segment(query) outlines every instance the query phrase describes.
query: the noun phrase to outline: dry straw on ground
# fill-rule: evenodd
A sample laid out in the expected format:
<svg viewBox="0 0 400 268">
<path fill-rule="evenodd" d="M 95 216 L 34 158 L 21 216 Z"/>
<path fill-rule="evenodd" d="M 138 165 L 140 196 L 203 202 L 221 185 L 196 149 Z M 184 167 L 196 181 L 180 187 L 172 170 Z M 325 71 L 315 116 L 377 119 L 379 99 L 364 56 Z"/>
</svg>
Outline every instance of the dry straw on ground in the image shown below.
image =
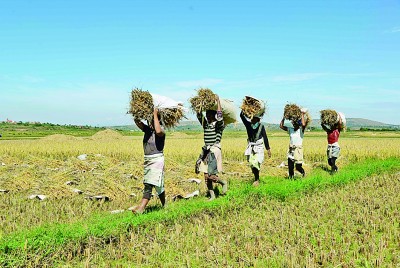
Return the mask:
<svg viewBox="0 0 400 268">
<path fill-rule="evenodd" d="M 320 113 L 321 124 L 323 124 L 328 125 L 332 130 L 337 125 L 338 121 L 338 115 L 336 111 L 334 110 L 327 109 L 325 110 L 321 110 Z"/>
<path fill-rule="evenodd" d="M 259 100 L 249 96 L 246 96 L 243 100 L 241 107 L 240 107 L 246 117 L 251 118 L 253 118 L 255 115 L 262 116 L 264 115 L 264 111 L 260 114 L 262 107 L 263 109 L 262 105 Z"/>
<path fill-rule="evenodd" d="M 197 95 L 189 100 L 191 104 L 191 108 L 194 112 L 199 113 L 206 110 L 214 109 L 215 105 L 216 96 L 215 95 L 210 89 L 206 88 L 199 88 L 201 89 L 197 90 Z"/>
<path fill-rule="evenodd" d="M 41 140 L 46 141 L 61 141 L 59 142 L 68 141 L 73 141 L 79 139 L 74 136 L 70 135 L 58 134 L 53 134 L 55 135 L 51 135 L 41 138 Z"/>
<path fill-rule="evenodd" d="M 153 103 L 153 99 L 150 93 L 141 89 L 137 88 L 136 88 L 132 90 L 131 95 L 130 106 L 129 113 L 136 119 L 151 121 L 152 121 L 153 115 L 154 106 Z"/>
<path fill-rule="evenodd" d="M 125 139 L 125 137 L 120 133 L 114 130 L 108 129 L 104 130 L 103 130 L 96 133 L 90 138 L 93 140 L 102 140 L 100 141 L 107 140 L 118 140 Z"/>
</svg>

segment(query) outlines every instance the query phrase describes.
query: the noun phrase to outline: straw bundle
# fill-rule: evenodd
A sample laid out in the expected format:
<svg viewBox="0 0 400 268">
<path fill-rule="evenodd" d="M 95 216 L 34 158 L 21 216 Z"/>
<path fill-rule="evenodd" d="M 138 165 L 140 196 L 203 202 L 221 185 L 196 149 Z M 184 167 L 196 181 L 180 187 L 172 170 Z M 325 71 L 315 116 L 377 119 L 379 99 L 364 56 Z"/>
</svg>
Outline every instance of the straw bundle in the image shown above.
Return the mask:
<svg viewBox="0 0 400 268">
<path fill-rule="evenodd" d="M 331 110 L 327 109 L 325 110 L 321 110 L 320 113 L 320 117 L 321 123 L 330 127 L 330 129 L 334 129 L 337 125 L 338 121 L 338 114 L 335 110 Z"/>
<path fill-rule="evenodd" d="M 263 106 L 260 101 L 254 98 L 249 96 L 245 96 L 245 97 L 243 100 L 241 107 L 240 107 L 243 112 L 245 116 L 251 119 L 255 116 L 258 115 L 256 116 L 262 117 L 264 114 L 265 110 Z"/>
<path fill-rule="evenodd" d="M 151 121 L 153 117 L 153 109 L 154 111 L 153 99 L 151 95 L 148 91 L 141 90 L 141 89 L 136 88 L 132 90 L 131 95 L 130 107 L 129 112 L 134 118 L 139 119 L 143 119 L 149 121 Z"/>
<path fill-rule="evenodd" d="M 301 119 L 301 111 L 300 107 L 295 104 L 286 104 L 284 110 L 284 118 L 293 122 L 296 122 Z"/>
<path fill-rule="evenodd" d="M 305 127 L 309 126 L 310 122 L 311 124 L 312 119 L 310 114 L 307 110 L 304 115 L 305 123 Z"/>
<path fill-rule="evenodd" d="M 189 101 L 191 104 L 191 108 L 194 112 L 199 113 L 206 110 L 215 109 L 215 102 L 216 98 L 214 93 L 210 89 L 206 88 L 200 88 L 197 92 L 197 96 L 191 98 Z"/>
<path fill-rule="evenodd" d="M 298 105 L 294 104 L 287 104 L 284 109 L 284 118 L 291 121 L 294 126 L 299 126 L 299 123 L 301 119 L 302 112 L 304 112 L 305 127 L 309 126 L 312 120 L 311 116 L 308 110 L 304 108 L 300 108 Z"/>
<path fill-rule="evenodd" d="M 161 119 L 162 124 L 167 128 L 171 128 L 175 127 L 184 116 L 183 107 L 178 107 L 176 108 L 164 108 L 159 110 L 159 112 Z"/>
</svg>

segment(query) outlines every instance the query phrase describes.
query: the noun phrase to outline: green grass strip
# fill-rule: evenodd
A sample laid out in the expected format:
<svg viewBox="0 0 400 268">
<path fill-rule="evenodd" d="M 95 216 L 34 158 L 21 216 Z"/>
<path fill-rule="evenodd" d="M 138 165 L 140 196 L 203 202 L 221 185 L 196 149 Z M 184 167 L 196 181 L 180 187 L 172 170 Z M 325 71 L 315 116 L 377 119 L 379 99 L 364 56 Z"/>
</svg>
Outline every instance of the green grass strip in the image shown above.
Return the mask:
<svg viewBox="0 0 400 268">
<path fill-rule="evenodd" d="M 340 170 L 337 174 L 330 175 L 325 171 L 321 169 L 315 170 L 312 175 L 304 179 L 292 181 L 284 180 L 281 179 L 270 184 L 264 185 L 258 188 L 253 188 L 249 190 L 261 196 L 268 196 L 284 200 L 289 197 L 300 195 L 314 191 L 324 189 L 328 187 L 345 184 L 378 174 L 397 171 L 400 169 L 400 163 L 398 158 L 383 159 L 385 160 L 370 159 L 349 165 Z"/>
<path fill-rule="evenodd" d="M 387 159 L 368 159 L 364 161 L 347 165 L 341 169 L 339 173 L 331 175 L 321 169 L 316 169 L 306 178 L 299 180 L 290 180 L 274 177 L 265 177 L 260 187 L 256 188 L 239 181 L 232 182 L 228 194 L 224 197 L 218 198 L 212 202 L 208 202 L 203 198 L 170 203 L 167 208 L 140 215 L 134 215 L 130 212 L 118 214 L 103 213 L 94 215 L 89 219 L 71 224 L 50 224 L 37 227 L 30 230 L 23 230 L 6 235 L 0 239 L 0 263 L 4 263 L 10 253 L 36 252 L 38 251 L 50 254 L 68 243 L 85 243 L 89 237 L 94 237 L 107 239 L 111 237 L 117 237 L 140 225 L 144 226 L 159 222 L 183 219 L 206 211 L 223 210 L 239 204 L 245 204 L 248 195 L 275 198 L 282 200 L 325 188 L 344 184 L 371 176 L 389 172 L 395 172 L 400 170 L 400 158 L 389 158 Z"/>
</svg>

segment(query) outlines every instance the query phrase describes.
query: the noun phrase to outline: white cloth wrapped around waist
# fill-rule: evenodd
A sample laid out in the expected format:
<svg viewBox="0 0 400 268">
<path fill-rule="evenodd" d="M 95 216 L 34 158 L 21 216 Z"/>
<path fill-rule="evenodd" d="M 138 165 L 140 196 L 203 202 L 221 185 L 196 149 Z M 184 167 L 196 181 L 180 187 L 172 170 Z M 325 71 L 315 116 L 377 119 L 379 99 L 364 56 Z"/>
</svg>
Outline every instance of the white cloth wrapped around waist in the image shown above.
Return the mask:
<svg viewBox="0 0 400 268">
<path fill-rule="evenodd" d="M 336 142 L 332 144 L 328 144 L 328 147 L 340 147 L 338 142 Z"/>
<path fill-rule="evenodd" d="M 327 149 L 327 154 L 329 160 L 331 158 L 334 157 L 338 158 L 340 153 L 340 148 L 338 142 L 336 142 L 332 144 L 328 144 Z"/>
<path fill-rule="evenodd" d="M 245 151 L 245 155 L 251 157 L 252 155 L 256 155 L 257 162 L 261 164 L 264 160 L 264 144 L 263 137 L 255 142 L 249 142 Z"/>
<path fill-rule="evenodd" d="M 289 145 L 289 148 L 287 154 L 288 159 L 290 159 L 296 163 L 297 164 L 303 163 L 303 146 L 301 145 Z"/>
<path fill-rule="evenodd" d="M 162 154 L 156 154 L 152 155 L 145 155 L 144 158 L 144 183 L 147 183 L 158 187 L 162 187 L 164 184 L 164 155 Z"/>
<path fill-rule="evenodd" d="M 207 150 L 211 150 L 213 148 L 217 148 L 221 150 L 221 144 L 220 143 L 216 143 L 212 145 L 207 145 Z"/>
<path fill-rule="evenodd" d="M 264 152 L 264 142 L 262 138 L 254 142 L 248 142 L 248 143 L 247 147 L 245 151 L 245 155 L 251 155 L 253 153 L 259 153 Z"/>
</svg>

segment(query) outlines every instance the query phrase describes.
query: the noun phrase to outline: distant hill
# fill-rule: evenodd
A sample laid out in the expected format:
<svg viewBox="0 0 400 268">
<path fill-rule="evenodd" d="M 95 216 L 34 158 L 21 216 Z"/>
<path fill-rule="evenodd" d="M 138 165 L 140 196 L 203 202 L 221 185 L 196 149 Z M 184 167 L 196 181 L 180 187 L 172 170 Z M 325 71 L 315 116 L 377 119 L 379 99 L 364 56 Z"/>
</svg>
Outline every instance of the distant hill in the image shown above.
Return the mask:
<svg viewBox="0 0 400 268">
<path fill-rule="evenodd" d="M 107 128 L 101 127 L 82 126 L 72 125 L 64 125 L 48 123 L 32 122 L 16 122 L 12 121 L 8 122 L 0 122 L 0 134 L 2 139 L 16 139 L 37 138 L 44 137 L 50 135 L 60 134 L 83 137 L 84 136 L 91 136 L 101 130 L 105 130 Z"/>
<path fill-rule="evenodd" d="M 359 118 L 347 118 L 346 121 L 347 128 L 353 129 L 356 130 L 361 128 L 382 129 L 400 129 L 400 125 L 393 125 L 380 122 L 367 119 Z M 320 126 L 320 120 L 318 119 L 314 119 L 311 125 L 312 127 L 316 127 L 319 128 Z"/>
<path fill-rule="evenodd" d="M 379 129 L 400 129 L 400 125 L 393 125 L 371 120 L 367 119 L 359 118 L 347 118 L 347 129 L 358 130 L 362 128 Z M 199 131 L 202 129 L 198 121 L 182 121 L 176 129 L 178 131 Z M 127 125 L 125 126 L 115 126 L 111 128 L 122 130 L 139 130 L 135 125 Z M 245 128 L 241 122 L 236 124 L 231 124 L 226 128 L 229 129 L 244 130 Z M 314 119 L 311 124 L 311 127 L 318 129 L 321 129 L 320 124 L 320 119 Z M 263 124 L 267 126 L 270 130 L 279 129 L 279 124 L 269 124 L 264 122 Z"/>
</svg>

